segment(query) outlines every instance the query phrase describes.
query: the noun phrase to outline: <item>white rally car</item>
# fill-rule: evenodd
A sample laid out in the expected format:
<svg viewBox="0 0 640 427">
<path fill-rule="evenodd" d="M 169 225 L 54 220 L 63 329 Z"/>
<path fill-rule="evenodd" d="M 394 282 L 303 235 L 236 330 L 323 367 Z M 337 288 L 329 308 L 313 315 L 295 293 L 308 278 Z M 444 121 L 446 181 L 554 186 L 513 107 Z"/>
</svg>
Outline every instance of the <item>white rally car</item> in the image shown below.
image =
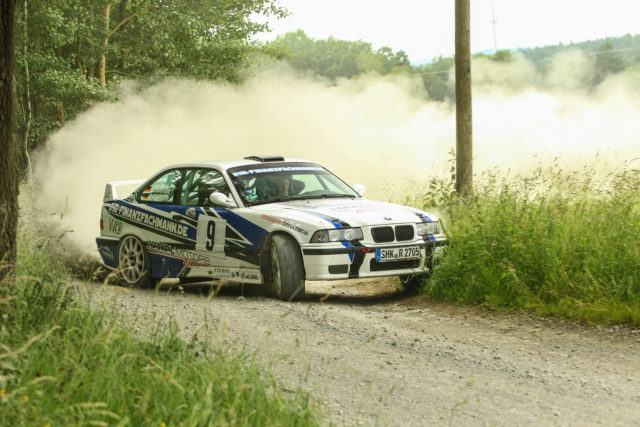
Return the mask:
<svg viewBox="0 0 640 427">
<path fill-rule="evenodd" d="M 357 191 L 317 163 L 274 156 L 253 156 L 238 161 L 206 162 L 175 165 L 163 169 L 146 181 L 126 181 L 107 183 L 100 221 L 100 235 L 97 239 L 98 249 L 106 265 L 117 270 L 124 283 L 137 286 L 149 286 L 162 278 L 178 278 L 184 281 L 219 279 L 252 284 L 272 283 L 278 297 L 287 301 L 303 298 L 306 280 L 328 280 L 399 275 L 407 281 L 429 272 L 434 256 L 445 243 L 445 238 L 437 218 L 423 211 L 394 204 L 371 201 L 363 198 L 364 187 L 356 185 Z M 131 195 L 121 200 L 116 193 L 119 184 L 142 184 Z"/>
</svg>

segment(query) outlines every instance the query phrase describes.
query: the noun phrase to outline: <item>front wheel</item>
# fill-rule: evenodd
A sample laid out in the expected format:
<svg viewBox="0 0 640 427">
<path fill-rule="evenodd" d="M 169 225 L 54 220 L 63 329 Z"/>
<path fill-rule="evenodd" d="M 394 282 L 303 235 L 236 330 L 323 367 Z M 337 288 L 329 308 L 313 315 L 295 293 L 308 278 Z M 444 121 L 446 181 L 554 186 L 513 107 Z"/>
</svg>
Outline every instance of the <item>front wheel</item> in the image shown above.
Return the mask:
<svg viewBox="0 0 640 427">
<path fill-rule="evenodd" d="M 300 300 L 304 297 L 305 291 L 305 277 L 301 253 L 297 244 L 291 237 L 283 235 L 276 235 L 272 237 L 271 248 L 271 270 L 274 288 L 277 297 L 283 300 L 288 301 Z"/>
<path fill-rule="evenodd" d="M 407 292 L 412 292 L 419 291 L 422 287 L 424 283 L 429 277 L 429 273 L 422 273 L 418 274 L 404 275 L 399 277 L 402 285 L 402 289 Z"/>
<path fill-rule="evenodd" d="M 148 287 L 152 284 L 151 271 L 151 264 L 149 255 L 141 240 L 135 236 L 129 235 L 123 238 L 120 242 L 118 250 L 118 268 L 121 280 L 125 285 L 140 287 Z"/>
</svg>

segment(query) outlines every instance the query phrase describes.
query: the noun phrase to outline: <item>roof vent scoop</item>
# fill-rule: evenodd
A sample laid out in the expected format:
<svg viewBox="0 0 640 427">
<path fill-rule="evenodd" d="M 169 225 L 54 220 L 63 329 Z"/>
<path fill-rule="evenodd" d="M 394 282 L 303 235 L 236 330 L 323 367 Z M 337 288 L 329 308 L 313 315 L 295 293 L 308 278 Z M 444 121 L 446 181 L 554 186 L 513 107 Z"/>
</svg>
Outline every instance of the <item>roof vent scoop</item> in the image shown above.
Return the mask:
<svg viewBox="0 0 640 427">
<path fill-rule="evenodd" d="M 250 156 L 243 158 L 247 160 L 252 160 L 262 162 L 270 162 L 283 161 L 286 159 L 282 156 L 278 156 L 271 155 L 267 156 Z"/>
</svg>

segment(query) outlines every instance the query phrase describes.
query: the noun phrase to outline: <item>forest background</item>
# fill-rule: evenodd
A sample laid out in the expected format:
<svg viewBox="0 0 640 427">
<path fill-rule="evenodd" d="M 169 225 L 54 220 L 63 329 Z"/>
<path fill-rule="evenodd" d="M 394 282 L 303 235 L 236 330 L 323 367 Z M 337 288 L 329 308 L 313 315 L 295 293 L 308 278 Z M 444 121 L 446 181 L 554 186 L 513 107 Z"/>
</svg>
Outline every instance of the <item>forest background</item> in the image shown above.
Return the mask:
<svg viewBox="0 0 640 427">
<path fill-rule="evenodd" d="M 278 36 L 272 43 L 252 42 L 252 36 L 268 29 L 268 23 L 255 23 L 250 17 L 260 14 L 273 18 L 283 17 L 288 13 L 273 1 L 253 0 L 208 2 L 135 0 L 123 0 L 112 4 L 101 0 L 83 1 L 60 1 L 27 0 L 17 6 L 16 35 L 18 110 L 18 148 L 20 155 L 20 168 L 23 178 L 30 177 L 30 152 L 44 147 L 49 136 L 84 111 L 101 102 L 117 100 L 124 80 L 134 80 L 141 89 L 169 77 L 241 83 L 266 64 L 282 60 L 301 73 L 332 81 L 360 78 L 372 74 L 385 76 L 402 74 L 417 76 L 423 85 L 422 96 L 434 101 L 454 104 L 453 57 L 438 57 L 425 64 L 412 64 L 404 51 L 384 47 L 374 50 L 369 42 L 310 38 L 301 30 Z M 557 54 L 570 49 L 579 50 L 593 58 L 594 66 L 583 85 L 595 87 L 611 74 L 640 69 L 640 35 L 628 35 L 622 37 L 593 40 L 570 44 L 516 49 L 474 54 L 474 58 L 507 63 L 521 56 L 533 63 L 539 73 L 544 74 Z"/>
</svg>

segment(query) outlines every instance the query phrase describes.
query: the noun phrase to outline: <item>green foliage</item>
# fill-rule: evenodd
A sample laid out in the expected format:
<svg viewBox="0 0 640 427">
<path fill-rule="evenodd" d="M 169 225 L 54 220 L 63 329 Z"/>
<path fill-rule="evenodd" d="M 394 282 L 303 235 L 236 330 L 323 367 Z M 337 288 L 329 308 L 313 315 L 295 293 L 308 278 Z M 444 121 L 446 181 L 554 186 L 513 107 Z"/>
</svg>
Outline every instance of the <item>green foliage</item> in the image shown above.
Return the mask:
<svg viewBox="0 0 640 427">
<path fill-rule="evenodd" d="M 364 73 L 374 72 L 384 75 L 392 73 L 411 71 L 408 57 L 404 51 L 393 52 L 391 48 L 385 46 L 374 52 L 370 44 L 362 41 L 349 41 L 336 39 L 332 37 L 325 40 L 316 40 L 309 37 L 301 29 L 278 37 L 271 44 L 289 53 L 285 59 L 294 69 L 308 72 L 334 80 L 338 78 L 352 78 Z"/>
<path fill-rule="evenodd" d="M 533 176 L 512 178 L 495 172 L 484 174 L 475 185 L 475 194 L 469 201 L 452 197 L 453 181 L 434 180 L 425 200 L 431 203 L 443 202 L 450 245 L 443 261 L 436 269 L 423 290 L 432 298 L 506 309 L 534 309 L 541 313 L 575 317 L 591 321 L 640 323 L 640 210 L 640 170 L 628 169 L 600 180 L 588 169 L 577 172 L 566 172 L 554 167 L 547 169 L 539 169 Z"/>
<path fill-rule="evenodd" d="M 603 81 L 608 75 L 618 73 L 622 71 L 626 68 L 625 61 L 620 55 L 615 52 L 613 44 L 607 40 L 606 42 L 602 43 L 596 53 L 594 83 L 597 84 Z"/>
<path fill-rule="evenodd" d="M 179 338 L 175 323 L 150 328 L 143 342 L 129 331 L 113 326 L 123 321 L 115 315 L 87 309 L 78 299 L 79 288 L 67 285 L 71 280 L 63 265 L 44 251 L 37 240 L 23 231 L 20 240 L 17 283 L 12 287 L 0 286 L 0 408 L 0 425 L 230 425 L 318 425 L 318 417 L 310 405 L 308 396 L 301 392 L 290 393 L 286 399 L 272 377 L 257 367 L 248 354 L 233 354 L 227 349 L 213 347 L 194 336 L 188 343 Z"/>
<path fill-rule="evenodd" d="M 455 86 L 453 78 L 454 58 L 452 57 L 442 58 L 444 57 L 438 57 L 428 64 L 416 67 L 416 72 L 420 74 L 425 88 L 430 98 L 440 102 L 445 101 L 454 102 L 455 98 Z"/>
<path fill-rule="evenodd" d="M 271 0 L 224 0 L 213 2 L 201 0 L 163 2 L 141 1 L 130 5 L 118 19 L 122 22 L 132 15 L 110 38 L 108 53 L 114 58 L 112 72 L 130 76 L 165 75 L 212 79 L 222 79 L 237 83 L 244 77 L 243 66 L 250 55 L 261 51 L 261 47 L 249 41 L 251 36 L 268 28 L 266 24 L 260 24 L 251 20 L 253 14 L 281 17 L 286 13 Z"/>
<path fill-rule="evenodd" d="M 171 2 L 150 0 L 121 0 L 115 4 L 97 0 L 28 0 L 27 20 L 21 6 L 17 8 L 16 19 L 17 87 L 20 101 L 18 130 L 21 135 L 26 124 L 25 65 L 29 67 L 30 80 L 29 85 L 32 110 L 32 119 L 29 140 L 29 149 L 34 149 L 43 144 L 49 134 L 59 128 L 95 103 L 117 98 L 118 85 L 123 78 L 136 79 L 142 84 L 151 84 L 158 78 L 164 76 L 215 79 L 238 82 L 246 77 L 250 59 L 256 54 L 278 57 L 281 53 L 250 41 L 253 35 L 268 29 L 268 24 L 254 21 L 259 16 L 278 18 L 286 15 L 286 11 L 278 6 L 276 0 L 220 0 L 213 2 L 201 0 L 176 0 Z M 105 59 L 105 84 L 98 81 L 100 60 L 103 54 Z M 104 9 L 106 4 L 111 4 L 110 10 Z"/>
<path fill-rule="evenodd" d="M 591 40 L 577 43 L 552 45 L 548 46 L 532 48 L 520 49 L 520 52 L 528 59 L 536 63 L 541 63 L 548 60 L 557 54 L 568 49 L 578 49 L 588 54 L 593 54 L 600 50 L 604 43 L 610 43 L 615 53 L 625 60 L 631 65 L 636 64 L 640 64 L 640 35 L 632 35 L 628 34 L 621 37 L 613 37 L 602 39 Z"/>
<path fill-rule="evenodd" d="M 494 53 L 494 54 L 492 58 L 494 61 L 499 62 L 511 62 L 512 60 L 512 55 L 510 51 L 508 50 L 499 50 Z"/>
</svg>

